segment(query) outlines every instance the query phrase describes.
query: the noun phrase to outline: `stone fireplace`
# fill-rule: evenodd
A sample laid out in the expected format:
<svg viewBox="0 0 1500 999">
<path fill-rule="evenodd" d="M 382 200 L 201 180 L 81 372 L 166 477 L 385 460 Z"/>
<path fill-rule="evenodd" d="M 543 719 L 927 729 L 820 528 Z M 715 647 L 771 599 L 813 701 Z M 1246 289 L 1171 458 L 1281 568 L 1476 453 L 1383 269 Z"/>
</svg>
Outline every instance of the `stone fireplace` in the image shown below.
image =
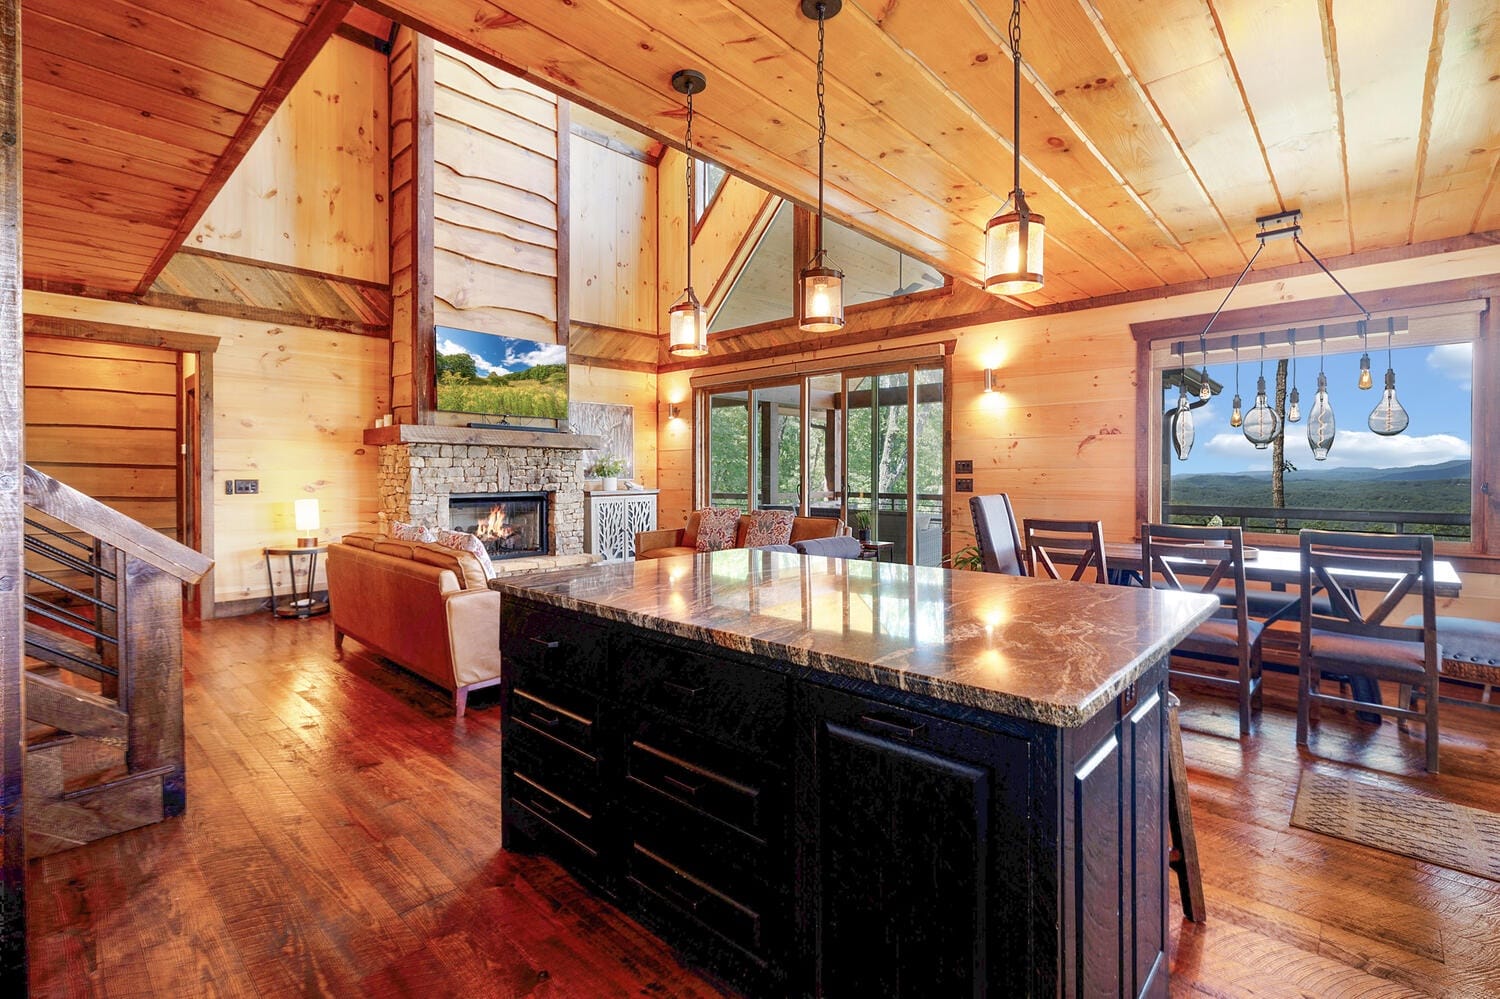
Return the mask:
<svg viewBox="0 0 1500 999">
<path fill-rule="evenodd" d="M 383 526 L 393 519 L 446 529 L 474 529 L 473 518 L 461 500 L 478 495 L 489 497 L 541 493 L 544 503 L 535 526 L 545 557 L 533 550 L 524 553 L 531 557 L 574 563 L 584 552 L 583 451 L 602 448 L 606 442 L 595 436 L 526 430 L 478 429 L 408 424 L 365 431 L 365 444 L 379 447 L 379 513 Z M 456 522 L 451 501 L 459 500 L 459 518 Z"/>
<path fill-rule="evenodd" d="M 548 523 L 548 494 L 544 492 L 477 494 L 470 495 L 450 494 L 448 501 L 450 522 L 453 530 L 474 534 L 485 547 L 492 560 L 550 554 Z"/>
</svg>

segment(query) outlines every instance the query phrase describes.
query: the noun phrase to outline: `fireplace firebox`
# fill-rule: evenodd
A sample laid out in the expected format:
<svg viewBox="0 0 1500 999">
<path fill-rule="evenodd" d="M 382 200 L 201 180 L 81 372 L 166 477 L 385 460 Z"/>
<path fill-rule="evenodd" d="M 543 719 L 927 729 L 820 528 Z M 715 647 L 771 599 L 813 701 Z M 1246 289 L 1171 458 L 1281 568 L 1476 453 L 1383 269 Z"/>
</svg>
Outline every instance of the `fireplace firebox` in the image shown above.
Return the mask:
<svg viewBox="0 0 1500 999">
<path fill-rule="evenodd" d="M 450 529 L 476 535 L 481 541 L 492 559 L 499 559 L 550 554 L 548 523 L 548 497 L 544 492 L 450 495 L 449 500 Z"/>
</svg>

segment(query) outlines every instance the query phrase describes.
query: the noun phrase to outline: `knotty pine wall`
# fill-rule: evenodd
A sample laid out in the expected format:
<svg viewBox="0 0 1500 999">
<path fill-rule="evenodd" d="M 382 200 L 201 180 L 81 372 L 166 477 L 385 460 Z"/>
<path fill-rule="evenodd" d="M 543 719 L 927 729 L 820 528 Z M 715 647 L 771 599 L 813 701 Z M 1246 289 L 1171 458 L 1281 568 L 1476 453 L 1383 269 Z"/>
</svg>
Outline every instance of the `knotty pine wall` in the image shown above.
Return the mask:
<svg viewBox="0 0 1500 999">
<path fill-rule="evenodd" d="M 657 167 L 575 133 L 570 136 L 569 257 L 569 299 L 571 320 L 622 329 L 656 331 L 658 327 L 657 276 Z"/>
<path fill-rule="evenodd" d="M 951 389 L 952 458 L 974 460 L 975 493 L 1008 492 L 1018 515 L 1102 520 L 1108 540 L 1135 537 L 1136 443 L 1135 347 L 1130 324 L 1212 312 L 1225 296 L 1222 289 L 882 341 L 876 345 L 796 354 L 705 368 L 665 371 L 658 376 L 660 519 L 662 526 L 682 525 L 693 503 L 693 436 L 686 420 L 673 424 L 666 419 L 667 405 L 675 400 L 690 415 L 691 374 L 745 371 L 749 378 L 771 366 L 831 358 L 868 359 L 874 351 L 955 340 Z M 1339 278 L 1355 293 L 1500 273 L 1500 245 L 1340 270 Z M 1327 297 L 1335 290 L 1323 274 L 1256 282 L 1253 275 L 1232 296 L 1235 309 Z M 1441 608 L 1444 612 L 1500 621 L 1500 576 L 1466 572 L 1463 596 Z M 952 496 L 953 549 L 971 542 L 973 534 L 965 494 Z M 996 392 L 983 393 L 983 369 L 996 367 Z"/>
<path fill-rule="evenodd" d="M 268 595 L 262 547 L 294 543 L 293 500 L 309 496 L 319 498 L 323 539 L 373 524 L 376 515 L 377 457 L 361 443 L 363 430 L 389 408 L 388 340 L 35 292 L 25 293 L 25 313 L 219 337 L 214 359 L 213 411 L 214 467 L 203 471 L 214 483 L 214 598 L 219 604 Z M 259 478 L 258 495 L 225 496 L 225 479 Z"/>
<path fill-rule="evenodd" d="M 317 55 L 188 238 L 186 245 L 233 255 L 383 283 L 389 279 L 389 241 L 387 225 L 389 187 L 387 58 L 363 45 L 334 36 Z"/>
<path fill-rule="evenodd" d="M 529 83 L 438 43 L 435 47 L 433 151 L 433 291 L 435 324 L 557 343 L 558 213 L 558 102 L 553 95 Z"/>
</svg>

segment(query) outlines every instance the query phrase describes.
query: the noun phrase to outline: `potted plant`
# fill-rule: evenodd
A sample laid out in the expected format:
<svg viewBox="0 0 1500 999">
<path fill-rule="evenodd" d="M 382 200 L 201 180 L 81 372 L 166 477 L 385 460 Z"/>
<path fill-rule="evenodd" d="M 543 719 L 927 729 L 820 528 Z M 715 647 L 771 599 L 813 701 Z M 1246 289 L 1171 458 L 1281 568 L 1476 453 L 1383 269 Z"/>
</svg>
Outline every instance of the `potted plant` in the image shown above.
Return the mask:
<svg viewBox="0 0 1500 999">
<path fill-rule="evenodd" d="M 619 485 L 618 477 L 625 467 L 624 461 L 609 454 L 606 454 L 595 460 L 593 467 L 593 474 L 602 480 L 602 487 L 604 491 L 616 491 Z"/>
<path fill-rule="evenodd" d="M 869 510 L 859 510 L 854 512 L 852 518 L 854 522 L 856 530 L 856 535 L 862 544 L 869 542 L 869 529 L 871 521 L 871 515 Z"/>
</svg>

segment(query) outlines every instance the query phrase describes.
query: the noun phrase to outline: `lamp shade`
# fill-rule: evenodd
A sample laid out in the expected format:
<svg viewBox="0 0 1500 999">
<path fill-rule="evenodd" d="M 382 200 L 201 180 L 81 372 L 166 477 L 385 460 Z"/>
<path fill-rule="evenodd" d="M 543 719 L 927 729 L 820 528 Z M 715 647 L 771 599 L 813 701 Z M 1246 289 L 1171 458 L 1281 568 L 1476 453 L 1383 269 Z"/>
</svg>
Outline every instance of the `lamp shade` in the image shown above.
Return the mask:
<svg viewBox="0 0 1500 999">
<path fill-rule="evenodd" d="M 692 287 L 688 287 L 681 298 L 669 308 L 669 353 L 679 357 L 699 357 L 708 354 L 706 339 L 706 317 L 704 309 L 694 293 Z"/>
<path fill-rule="evenodd" d="M 986 262 L 984 290 L 997 295 L 1017 295 L 1033 292 L 1043 287 L 1045 229 L 1043 217 L 1022 209 L 997 214 L 986 224 L 985 239 Z"/>
<path fill-rule="evenodd" d="M 316 531 L 320 528 L 319 501 L 315 498 L 296 499 L 294 506 L 295 525 L 298 531 Z"/>
<path fill-rule="evenodd" d="M 843 272 L 835 268 L 820 266 L 810 266 L 802 271 L 799 278 L 802 319 L 798 328 L 808 332 L 831 332 L 841 329 L 845 325 L 842 290 Z"/>
</svg>

